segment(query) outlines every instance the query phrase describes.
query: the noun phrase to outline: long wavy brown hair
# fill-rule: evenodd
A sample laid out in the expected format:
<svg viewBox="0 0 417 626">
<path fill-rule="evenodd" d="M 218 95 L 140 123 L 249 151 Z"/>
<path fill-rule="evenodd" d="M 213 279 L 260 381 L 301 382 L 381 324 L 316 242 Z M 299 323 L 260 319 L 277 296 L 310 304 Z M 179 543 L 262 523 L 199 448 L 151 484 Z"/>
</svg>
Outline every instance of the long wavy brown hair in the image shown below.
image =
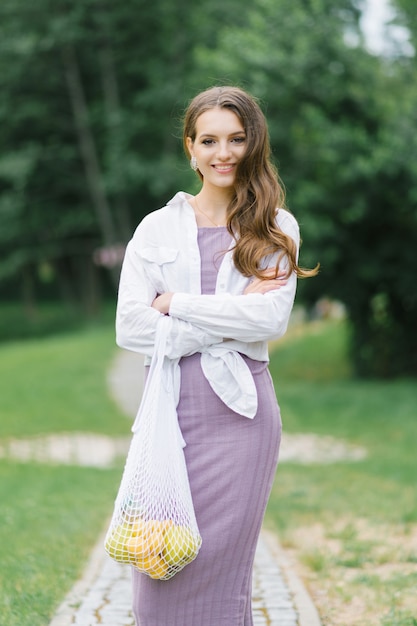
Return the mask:
<svg viewBox="0 0 417 626">
<path fill-rule="evenodd" d="M 262 277 L 262 261 L 265 257 L 278 252 L 277 269 L 282 258 L 286 255 L 289 264 L 288 275 L 294 272 L 301 278 L 317 275 L 319 265 L 312 270 L 304 269 L 298 266 L 296 256 L 296 245 L 291 237 L 282 232 L 276 222 L 277 208 L 285 208 L 285 192 L 277 171 L 271 160 L 271 153 L 268 129 L 266 119 L 255 98 L 239 88 L 227 86 L 209 88 L 196 96 L 189 105 L 184 116 L 183 133 L 183 141 L 186 154 L 190 158 L 187 142 L 188 137 L 195 142 L 197 118 L 203 113 L 213 108 L 225 108 L 235 113 L 244 127 L 247 147 L 244 155 L 237 165 L 235 181 L 235 193 L 227 209 L 227 227 L 235 239 L 233 254 L 233 260 L 236 267 L 243 275 Z M 199 177 L 203 180 L 201 173 L 197 170 Z"/>
</svg>

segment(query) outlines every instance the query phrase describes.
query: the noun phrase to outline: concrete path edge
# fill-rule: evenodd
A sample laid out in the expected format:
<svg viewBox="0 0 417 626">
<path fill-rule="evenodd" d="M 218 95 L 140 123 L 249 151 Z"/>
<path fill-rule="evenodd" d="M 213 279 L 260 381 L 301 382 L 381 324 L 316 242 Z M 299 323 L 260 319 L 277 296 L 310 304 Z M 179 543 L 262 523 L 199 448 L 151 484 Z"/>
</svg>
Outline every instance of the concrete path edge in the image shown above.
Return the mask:
<svg viewBox="0 0 417 626">
<path fill-rule="evenodd" d="M 109 558 L 104 549 L 105 532 L 103 532 L 90 554 L 89 559 L 80 579 L 75 583 L 58 608 L 49 626 L 71 626 L 73 623 L 73 617 L 77 608 L 81 603 L 86 594 L 100 574 L 105 560 Z"/>
<path fill-rule="evenodd" d="M 264 540 L 281 569 L 289 590 L 291 594 L 294 606 L 298 614 L 298 620 L 299 626 L 322 626 L 318 612 L 307 590 L 296 573 L 285 551 L 282 547 L 275 533 L 266 529 L 262 529 L 262 535 Z"/>
</svg>

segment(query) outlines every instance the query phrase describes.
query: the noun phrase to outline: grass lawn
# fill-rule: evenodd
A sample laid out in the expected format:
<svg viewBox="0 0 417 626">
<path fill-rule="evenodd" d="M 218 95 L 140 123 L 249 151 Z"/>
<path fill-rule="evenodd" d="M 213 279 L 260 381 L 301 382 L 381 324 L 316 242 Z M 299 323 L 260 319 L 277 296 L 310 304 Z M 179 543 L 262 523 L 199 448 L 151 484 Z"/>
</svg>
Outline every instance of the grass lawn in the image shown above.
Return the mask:
<svg viewBox="0 0 417 626">
<path fill-rule="evenodd" d="M 311 324 L 305 333 L 292 332 L 273 348 L 270 367 L 283 417 L 284 433 L 312 433 L 331 436 L 367 448 L 368 456 L 359 462 L 307 465 L 283 462 L 279 467 L 267 513 L 267 525 L 277 530 L 282 543 L 291 552 L 320 612 L 323 624 L 346 626 L 417 626 L 417 389 L 416 380 L 378 381 L 352 380 L 346 356 L 347 330 L 343 323 Z"/>
<path fill-rule="evenodd" d="M 1 523 L 0 528 L 0 623 L 9 626 L 47 626 L 55 608 L 81 572 L 92 548 L 110 515 L 123 466 L 107 470 L 32 463 L 23 464 L 7 460 L 0 460 Z M 114 332 L 111 326 L 93 328 L 48 338 L 3 344 L 0 353 L 0 439 L 11 437 L 22 438 L 37 434 L 82 431 L 117 435 L 130 434 L 130 422 L 115 406 L 106 389 L 106 373 L 115 353 Z"/>
</svg>

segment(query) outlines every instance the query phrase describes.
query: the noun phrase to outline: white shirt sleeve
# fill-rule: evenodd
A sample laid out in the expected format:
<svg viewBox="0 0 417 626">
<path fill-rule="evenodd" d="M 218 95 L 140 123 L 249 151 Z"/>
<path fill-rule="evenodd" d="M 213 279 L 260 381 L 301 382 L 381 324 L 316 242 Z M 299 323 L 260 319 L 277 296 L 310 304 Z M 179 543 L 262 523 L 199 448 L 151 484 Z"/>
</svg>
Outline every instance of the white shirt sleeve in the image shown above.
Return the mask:
<svg viewBox="0 0 417 626">
<path fill-rule="evenodd" d="M 119 290 L 116 317 L 116 342 L 120 347 L 147 355 L 152 356 L 154 350 L 156 327 L 161 314 L 155 309 L 151 305 L 157 294 L 145 274 L 142 264 L 135 251 L 134 245 L 131 241 L 127 247 L 120 278 Z M 202 347 L 210 345 L 219 341 L 219 337 L 201 328 L 195 326 L 187 320 L 171 318 L 171 331 L 167 340 L 167 355 L 171 360 L 195 353 Z"/>
<path fill-rule="evenodd" d="M 234 295 L 228 294 L 204 295 L 195 295 L 184 293 L 175 293 L 172 299 L 169 313 L 171 317 L 187 321 L 207 332 L 216 334 L 225 338 L 248 342 L 261 341 L 267 341 L 281 337 L 286 331 L 296 292 L 296 277 L 294 273 L 288 280 L 286 285 L 276 290 L 263 294 Z"/>
</svg>

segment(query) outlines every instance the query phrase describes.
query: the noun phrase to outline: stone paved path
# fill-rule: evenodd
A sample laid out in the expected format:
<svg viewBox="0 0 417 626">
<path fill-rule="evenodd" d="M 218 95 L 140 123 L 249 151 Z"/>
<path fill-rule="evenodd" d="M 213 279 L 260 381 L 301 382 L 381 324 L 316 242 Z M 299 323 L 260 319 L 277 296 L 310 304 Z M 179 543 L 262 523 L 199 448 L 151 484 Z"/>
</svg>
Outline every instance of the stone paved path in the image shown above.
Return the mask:
<svg viewBox="0 0 417 626">
<path fill-rule="evenodd" d="M 58 609 L 49 626 L 135 626 L 131 610 L 131 598 L 130 567 L 116 563 L 105 553 L 103 545 L 104 536 L 96 545 L 82 577 L 74 586 Z M 253 578 L 253 606 L 254 626 L 320 626 L 320 620 L 311 599 L 274 535 L 263 529 L 257 548 Z M 128 415 L 135 411 L 140 393 L 140 369 L 137 355 L 123 353 L 118 355 L 109 377 L 109 384 L 115 398 Z M 197 624 L 185 624 L 182 626 L 200 626 Z"/>
<path fill-rule="evenodd" d="M 75 587 L 61 606 L 49 626 L 135 626 L 131 610 L 131 583 L 129 566 L 118 564 L 104 554 L 101 540 L 94 550 L 84 582 Z M 257 548 L 253 580 L 253 606 L 254 626 L 299 626 L 299 613 L 294 605 L 294 600 L 279 566 L 268 545 L 263 534 Z M 304 625 L 313 626 L 320 622 L 308 621 Z M 311 620 L 315 619 L 312 612 Z"/>
</svg>

